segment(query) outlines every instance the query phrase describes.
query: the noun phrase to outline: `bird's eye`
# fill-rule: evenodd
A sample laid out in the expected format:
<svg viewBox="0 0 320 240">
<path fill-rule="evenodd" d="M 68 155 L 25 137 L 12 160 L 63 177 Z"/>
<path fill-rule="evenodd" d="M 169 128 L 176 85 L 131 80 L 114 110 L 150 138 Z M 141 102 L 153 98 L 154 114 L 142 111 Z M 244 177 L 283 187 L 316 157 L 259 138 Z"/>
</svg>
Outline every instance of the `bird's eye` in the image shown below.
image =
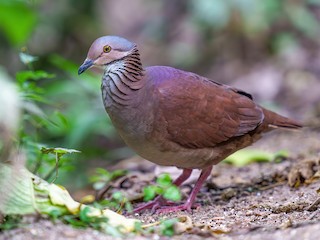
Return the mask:
<svg viewBox="0 0 320 240">
<path fill-rule="evenodd" d="M 103 48 L 103 52 L 107 53 L 111 51 L 111 47 L 109 45 L 105 45 Z"/>
</svg>

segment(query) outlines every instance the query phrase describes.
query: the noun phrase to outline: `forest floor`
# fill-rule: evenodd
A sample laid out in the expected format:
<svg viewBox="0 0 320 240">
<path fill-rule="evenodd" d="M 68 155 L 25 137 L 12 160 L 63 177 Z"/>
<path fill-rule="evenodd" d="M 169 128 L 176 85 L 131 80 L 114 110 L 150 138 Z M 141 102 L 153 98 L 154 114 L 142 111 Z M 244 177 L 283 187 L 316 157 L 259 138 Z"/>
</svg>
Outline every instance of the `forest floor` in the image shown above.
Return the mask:
<svg viewBox="0 0 320 240">
<path fill-rule="evenodd" d="M 276 240 L 297 239 L 319 239 L 320 231 L 320 132 L 316 130 L 306 129 L 302 131 L 290 131 L 278 130 L 268 134 L 261 140 L 254 144 L 251 148 L 264 150 L 273 152 L 285 149 L 289 152 L 290 157 L 278 163 L 270 162 L 253 163 L 242 167 L 237 167 L 222 163 L 215 166 L 211 177 L 198 195 L 197 200 L 201 207 L 194 209 L 192 213 L 182 212 L 167 214 L 152 214 L 148 211 L 143 213 L 130 216 L 142 220 L 144 224 L 153 223 L 164 218 L 183 217 L 189 221 L 189 228 L 182 233 L 169 238 L 155 234 L 150 236 L 131 236 L 126 239 L 251 239 L 271 239 Z M 61 223 L 52 223 L 50 220 L 41 220 L 33 221 L 17 229 L 6 231 L 0 234 L 0 239 L 28 240 L 35 239 L 44 239 L 48 240 L 55 239 L 115 239 L 93 229 L 80 230 Z M 297 186 L 290 188 L 288 181 L 292 184 Z M 184 190 L 190 189 L 187 184 Z"/>
</svg>

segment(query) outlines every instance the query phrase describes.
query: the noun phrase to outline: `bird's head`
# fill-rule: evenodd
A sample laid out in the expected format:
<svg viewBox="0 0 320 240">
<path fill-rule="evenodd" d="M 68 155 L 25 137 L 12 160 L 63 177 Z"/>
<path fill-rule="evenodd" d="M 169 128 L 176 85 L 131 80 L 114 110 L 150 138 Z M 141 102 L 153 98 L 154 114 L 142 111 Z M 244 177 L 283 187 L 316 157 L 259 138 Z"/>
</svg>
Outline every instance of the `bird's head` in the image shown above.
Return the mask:
<svg viewBox="0 0 320 240">
<path fill-rule="evenodd" d="M 122 59 L 127 56 L 135 49 L 136 45 L 133 43 L 123 38 L 116 36 L 104 36 L 95 40 L 92 44 L 88 52 L 87 57 L 83 63 L 79 68 L 78 73 L 79 75 L 85 71 L 89 68 L 95 66 L 101 66 L 99 67 L 105 66 L 115 61 Z"/>
</svg>

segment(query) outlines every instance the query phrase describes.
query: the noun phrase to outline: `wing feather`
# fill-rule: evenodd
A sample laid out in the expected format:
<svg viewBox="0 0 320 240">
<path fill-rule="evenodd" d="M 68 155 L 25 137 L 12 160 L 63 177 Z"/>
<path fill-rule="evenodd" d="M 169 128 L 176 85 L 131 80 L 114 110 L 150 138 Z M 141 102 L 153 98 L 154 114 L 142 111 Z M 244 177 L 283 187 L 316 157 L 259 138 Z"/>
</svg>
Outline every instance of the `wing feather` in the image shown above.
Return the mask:
<svg viewBox="0 0 320 240">
<path fill-rule="evenodd" d="M 240 90 L 224 85 L 216 83 L 208 79 L 189 72 L 180 71 L 175 73 L 167 74 L 165 78 L 158 82 L 156 87 L 158 96 L 158 107 L 157 111 L 160 118 L 165 120 L 168 139 L 186 148 L 201 148 L 212 147 L 233 137 L 241 136 L 253 130 L 260 125 L 264 117 L 262 109 L 253 102 L 251 95 Z"/>
</svg>

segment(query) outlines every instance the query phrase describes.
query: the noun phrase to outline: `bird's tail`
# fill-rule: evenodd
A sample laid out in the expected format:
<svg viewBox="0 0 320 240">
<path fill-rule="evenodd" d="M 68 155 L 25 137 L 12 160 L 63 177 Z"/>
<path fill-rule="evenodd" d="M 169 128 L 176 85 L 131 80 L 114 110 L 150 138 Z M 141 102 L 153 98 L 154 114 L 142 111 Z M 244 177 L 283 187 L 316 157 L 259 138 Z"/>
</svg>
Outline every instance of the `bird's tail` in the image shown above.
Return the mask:
<svg viewBox="0 0 320 240">
<path fill-rule="evenodd" d="M 266 109 L 263 109 L 264 115 L 265 115 L 264 124 L 267 124 L 269 128 L 270 127 L 281 128 L 291 129 L 295 129 L 302 128 L 303 126 L 302 124 L 296 121 L 280 115 L 276 113 Z"/>
</svg>

